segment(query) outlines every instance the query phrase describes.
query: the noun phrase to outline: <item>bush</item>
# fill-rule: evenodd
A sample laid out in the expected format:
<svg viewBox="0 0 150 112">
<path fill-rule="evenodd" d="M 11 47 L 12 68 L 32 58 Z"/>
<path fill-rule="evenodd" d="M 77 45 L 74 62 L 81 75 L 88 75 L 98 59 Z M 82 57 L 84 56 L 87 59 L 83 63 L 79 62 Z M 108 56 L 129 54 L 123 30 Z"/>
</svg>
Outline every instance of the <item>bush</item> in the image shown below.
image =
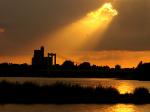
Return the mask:
<svg viewBox="0 0 150 112">
<path fill-rule="evenodd" d="M 145 88 L 141 87 L 142 88 L 136 88 L 134 91 L 134 95 L 137 96 L 142 97 L 150 95 L 149 94 L 149 90 Z"/>
</svg>

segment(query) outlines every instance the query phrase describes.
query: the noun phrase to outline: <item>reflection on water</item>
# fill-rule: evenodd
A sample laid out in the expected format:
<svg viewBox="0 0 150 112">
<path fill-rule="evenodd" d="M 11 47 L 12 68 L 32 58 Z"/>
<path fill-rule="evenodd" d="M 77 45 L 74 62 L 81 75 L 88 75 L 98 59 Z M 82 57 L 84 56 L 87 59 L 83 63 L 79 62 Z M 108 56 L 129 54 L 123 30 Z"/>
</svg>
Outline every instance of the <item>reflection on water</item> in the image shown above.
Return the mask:
<svg viewBox="0 0 150 112">
<path fill-rule="evenodd" d="M 110 110 L 110 112 L 137 112 L 138 111 L 136 107 L 137 106 L 131 105 L 117 104 L 119 105 L 112 106 Z"/>
<path fill-rule="evenodd" d="M 132 85 L 132 84 L 128 82 L 129 83 L 125 82 L 121 82 L 116 88 L 117 88 L 120 93 L 120 94 L 131 93 L 133 92 L 135 88 L 133 86 L 135 85 Z"/>
<path fill-rule="evenodd" d="M 138 105 L 126 104 L 106 105 L 86 104 L 88 105 L 80 104 L 77 104 L 73 105 L 0 105 L 0 112 L 150 112 L 150 104 L 146 105 Z M 107 86 L 111 86 L 117 88 L 121 94 L 128 93 L 126 92 L 131 93 L 137 87 L 145 87 L 149 89 L 150 91 L 150 81 L 144 82 L 146 81 L 141 81 L 123 80 L 106 79 L 92 78 L 77 78 L 79 79 L 73 78 L 67 78 L 69 79 L 61 78 L 16 78 L 18 77 L 10 78 L 5 78 L 1 77 L 0 80 L 0 81 L 5 80 L 12 82 L 16 82 L 22 83 L 28 81 L 42 85 L 49 85 L 54 83 L 58 81 L 64 82 L 66 83 L 79 84 L 83 86 L 90 86 L 94 87 L 98 85 Z"/>
<path fill-rule="evenodd" d="M 150 90 L 150 81 L 143 81 L 127 80 L 120 80 L 100 78 L 26 78 L 12 77 L 6 78 L 8 77 L 0 77 L 0 81 L 5 80 L 12 82 L 16 82 L 16 81 L 20 83 L 22 83 L 28 81 L 38 84 L 43 85 L 49 85 L 57 82 L 58 81 L 67 83 L 78 84 L 82 86 L 90 86 L 94 87 L 100 85 L 104 86 L 105 87 L 109 87 L 111 86 L 118 89 L 121 94 L 128 93 L 134 92 L 133 91 L 134 89 L 138 87 L 144 87 Z"/>
<path fill-rule="evenodd" d="M 124 104 L 108 105 L 97 105 L 91 104 L 93 105 L 89 104 L 85 105 L 86 104 L 73 104 L 71 105 L 0 105 L 0 111 L 3 112 L 149 112 L 150 108 L 150 104 L 148 105 L 135 105 L 127 104 L 129 105 Z"/>
</svg>

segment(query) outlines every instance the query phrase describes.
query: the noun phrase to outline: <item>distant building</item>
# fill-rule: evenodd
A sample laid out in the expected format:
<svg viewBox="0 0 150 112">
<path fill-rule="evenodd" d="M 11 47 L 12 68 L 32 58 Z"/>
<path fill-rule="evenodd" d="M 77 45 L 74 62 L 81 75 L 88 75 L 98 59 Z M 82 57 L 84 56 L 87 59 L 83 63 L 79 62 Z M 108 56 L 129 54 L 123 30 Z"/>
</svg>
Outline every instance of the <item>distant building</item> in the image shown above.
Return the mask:
<svg viewBox="0 0 150 112">
<path fill-rule="evenodd" d="M 48 56 L 46 57 L 44 57 L 44 47 L 43 46 L 38 50 L 34 50 L 34 54 L 32 60 L 32 66 L 45 68 L 46 67 L 55 66 L 56 64 L 56 54 L 54 53 L 48 53 Z"/>
</svg>

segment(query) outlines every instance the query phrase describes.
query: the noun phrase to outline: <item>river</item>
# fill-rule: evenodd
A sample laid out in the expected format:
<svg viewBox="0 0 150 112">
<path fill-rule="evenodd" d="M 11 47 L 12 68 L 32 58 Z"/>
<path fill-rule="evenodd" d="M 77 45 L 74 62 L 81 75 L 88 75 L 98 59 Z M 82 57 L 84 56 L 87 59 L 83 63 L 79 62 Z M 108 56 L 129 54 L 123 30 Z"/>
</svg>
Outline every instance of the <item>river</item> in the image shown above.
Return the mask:
<svg viewBox="0 0 150 112">
<path fill-rule="evenodd" d="M 6 105 L 0 105 L 0 111 L 3 112 L 150 112 L 150 104 L 144 105 L 125 104 L 98 104 L 81 104 L 55 105 L 50 104 L 48 105 L 23 105 L 15 104 L 13 105 L 10 104 Z M 7 77 L 2 77 L 1 76 L 0 81 L 4 80 L 12 82 L 16 82 L 23 83 L 29 81 L 27 82 L 31 82 L 42 85 L 50 85 L 59 81 L 60 82 L 75 84 L 79 84 L 82 86 L 90 86 L 95 87 L 99 85 L 101 85 L 105 87 L 109 87 L 111 86 L 117 88 L 118 90 L 121 94 L 128 93 L 132 93 L 135 88 L 140 87 L 144 87 L 149 89 L 150 92 L 150 81 L 145 81 L 127 80 L 120 80 L 104 78 L 25 78 L 13 77 L 5 78 Z"/>
<path fill-rule="evenodd" d="M 7 77 L 2 77 L 1 76 L 0 81 L 4 80 L 12 82 L 16 82 L 23 83 L 29 81 L 27 82 L 31 82 L 42 85 L 49 85 L 57 82 L 61 82 L 74 84 L 78 84 L 82 86 L 90 86 L 95 87 L 101 85 L 105 87 L 110 87 L 110 86 L 115 88 L 119 90 L 118 91 L 122 94 L 127 93 L 132 93 L 135 88 L 140 87 L 144 87 L 150 90 L 150 81 L 145 81 L 129 80 L 119 80 L 104 78 L 27 78 L 13 77 L 5 78 Z"/>
<path fill-rule="evenodd" d="M 10 105 L 1 105 L 0 107 L 0 111 L 3 112 L 150 112 L 150 104 L 146 105 L 139 105 L 125 104 L 121 104 L 105 105 L 89 104 L 78 104 L 62 105 L 12 105 L 8 104 Z"/>
</svg>

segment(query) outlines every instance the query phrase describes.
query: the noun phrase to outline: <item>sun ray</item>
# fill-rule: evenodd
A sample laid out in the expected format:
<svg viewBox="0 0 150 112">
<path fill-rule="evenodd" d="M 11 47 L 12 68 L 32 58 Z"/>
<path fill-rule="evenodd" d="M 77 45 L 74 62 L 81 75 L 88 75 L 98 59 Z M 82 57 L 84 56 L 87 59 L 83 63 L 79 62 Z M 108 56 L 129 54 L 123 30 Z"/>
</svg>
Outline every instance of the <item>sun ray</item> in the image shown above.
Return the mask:
<svg viewBox="0 0 150 112">
<path fill-rule="evenodd" d="M 101 34 L 106 30 L 109 25 L 109 24 L 116 15 L 118 15 L 118 13 L 113 7 L 111 3 L 106 3 L 101 6 L 101 7 L 96 10 L 89 13 L 84 17 L 77 21 L 71 24 L 66 26 L 65 28 L 61 29 L 53 34 L 50 34 L 49 37 L 50 37 L 47 43 L 49 46 L 49 48 L 56 48 L 53 50 L 58 51 L 71 51 L 79 49 L 79 48 L 91 38 L 93 37 L 94 33 L 96 33 L 97 30 L 99 30 L 99 34 Z"/>
</svg>

